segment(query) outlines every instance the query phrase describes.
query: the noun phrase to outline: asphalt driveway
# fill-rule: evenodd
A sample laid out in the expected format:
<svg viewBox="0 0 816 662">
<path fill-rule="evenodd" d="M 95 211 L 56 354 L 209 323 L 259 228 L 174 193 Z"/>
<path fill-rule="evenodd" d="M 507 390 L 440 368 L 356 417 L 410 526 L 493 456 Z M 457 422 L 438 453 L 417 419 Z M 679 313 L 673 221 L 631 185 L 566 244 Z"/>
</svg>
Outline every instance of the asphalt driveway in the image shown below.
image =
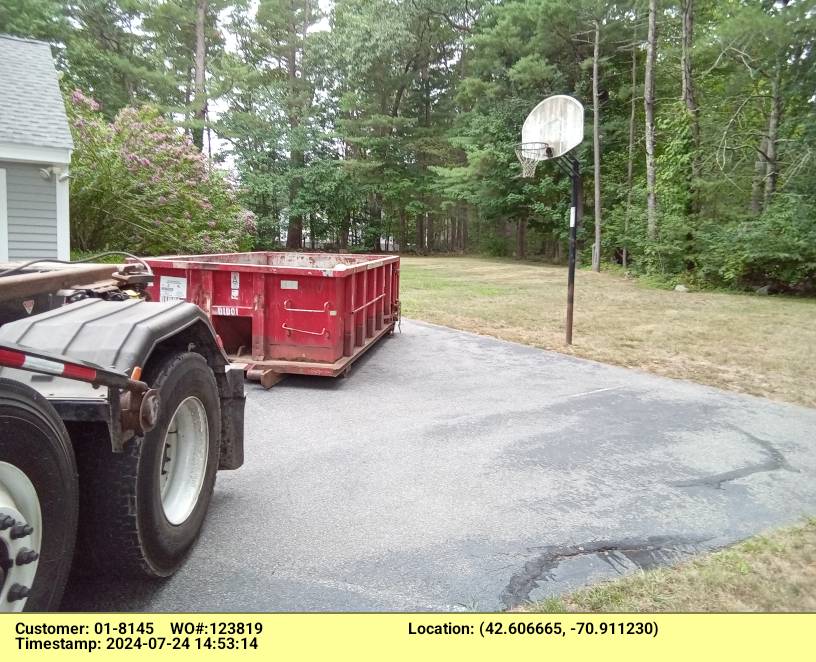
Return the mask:
<svg viewBox="0 0 816 662">
<path fill-rule="evenodd" d="M 816 411 L 623 369 L 421 323 L 403 321 L 402 333 L 386 339 L 357 364 L 349 379 L 289 378 L 269 391 L 248 383 L 246 464 L 240 471 L 220 473 L 203 536 L 182 571 L 166 582 L 71 583 L 62 608 L 70 610 L 228 611 L 493 610 L 511 607 L 639 567 L 672 562 L 816 512 Z"/>
</svg>

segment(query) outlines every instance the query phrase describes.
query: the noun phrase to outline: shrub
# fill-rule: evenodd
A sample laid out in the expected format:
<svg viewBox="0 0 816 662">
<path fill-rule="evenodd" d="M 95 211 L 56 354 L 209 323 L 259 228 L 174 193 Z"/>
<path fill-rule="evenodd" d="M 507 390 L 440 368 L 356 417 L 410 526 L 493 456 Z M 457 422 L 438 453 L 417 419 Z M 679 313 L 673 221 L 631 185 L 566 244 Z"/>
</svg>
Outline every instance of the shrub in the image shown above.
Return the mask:
<svg viewBox="0 0 816 662">
<path fill-rule="evenodd" d="M 810 294 L 816 287 L 816 207 L 796 196 L 780 196 L 761 216 L 725 223 L 709 222 L 700 232 L 700 253 L 697 259 L 700 273 L 705 279 L 722 285 L 743 287 L 768 285 L 776 291 L 796 291 Z"/>
<path fill-rule="evenodd" d="M 99 111 L 99 104 L 76 90 L 67 100 L 75 147 L 72 159 L 71 199 L 72 243 L 78 250 L 120 249 L 143 254 L 229 252 L 251 248 L 257 230 L 254 215 L 240 207 L 228 182 L 222 173 L 209 169 L 204 157 L 183 134 L 154 107 L 123 108 L 109 124 Z"/>
</svg>

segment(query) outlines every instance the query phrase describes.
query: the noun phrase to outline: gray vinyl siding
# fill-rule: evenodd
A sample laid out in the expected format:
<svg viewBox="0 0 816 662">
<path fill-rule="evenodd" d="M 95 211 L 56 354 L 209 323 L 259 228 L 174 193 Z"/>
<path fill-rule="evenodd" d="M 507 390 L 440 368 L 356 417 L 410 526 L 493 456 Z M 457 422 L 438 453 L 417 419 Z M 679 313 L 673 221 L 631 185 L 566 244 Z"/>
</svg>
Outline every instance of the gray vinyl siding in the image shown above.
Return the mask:
<svg viewBox="0 0 816 662">
<path fill-rule="evenodd" d="M 0 161 L 0 168 L 6 171 L 8 226 L 8 252 L 10 260 L 42 258 L 56 258 L 58 254 L 57 241 L 56 189 L 56 181 L 54 176 L 47 180 L 43 179 L 40 174 L 40 168 L 48 168 L 50 164 L 29 164 Z"/>
</svg>

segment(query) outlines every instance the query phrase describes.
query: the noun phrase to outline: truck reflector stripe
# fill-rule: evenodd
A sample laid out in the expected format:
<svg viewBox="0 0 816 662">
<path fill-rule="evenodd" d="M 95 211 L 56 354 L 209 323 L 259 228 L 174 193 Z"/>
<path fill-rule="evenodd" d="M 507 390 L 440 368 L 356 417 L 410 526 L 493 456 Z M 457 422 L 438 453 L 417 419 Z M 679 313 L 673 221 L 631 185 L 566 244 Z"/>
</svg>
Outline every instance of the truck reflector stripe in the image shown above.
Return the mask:
<svg viewBox="0 0 816 662">
<path fill-rule="evenodd" d="M 97 370 L 83 366 L 72 364 L 64 364 L 63 376 L 76 379 L 92 382 L 97 379 Z"/>
<path fill-rule="evenodd" d="M 34 371 L 44 372 L 49 374 L 62 375 L 63 371 L 63 364 L 45 359 L 31 356 L 26 356 L 22 368 Z"/>
<path fill-rule="evenodd" d="M 16 368 L 28 369 L 34 371 L 87 381 L 95 381 L 98 373 L 95 369 L 79 365 L 59 362 L 28 355 L 21 352 L 0 348 L 0 365 Z"/>
<path fill-rule="evenodd" d="M 0 365 L 8 367 L 22 367 L 26 358 L 25 354 L 22 353 L 0 348 Z"/>
</svg>

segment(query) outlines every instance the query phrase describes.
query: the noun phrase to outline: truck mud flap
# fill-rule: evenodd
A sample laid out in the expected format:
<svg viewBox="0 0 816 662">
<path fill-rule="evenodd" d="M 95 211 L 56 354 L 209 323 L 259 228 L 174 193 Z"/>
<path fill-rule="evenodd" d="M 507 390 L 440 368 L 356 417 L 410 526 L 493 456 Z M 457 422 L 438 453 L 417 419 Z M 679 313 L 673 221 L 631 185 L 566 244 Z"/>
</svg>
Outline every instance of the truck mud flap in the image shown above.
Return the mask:
<svg viewBox="0 0 816 662">
<path fill-rule="evenodd" d="M 223 375 L 218 375 L 219 386 L 221 401 L 221 440 L 219 466 L 219 470 L 231 470 L 240 468 L 244 461 L 244 411 L 245 407 L 244 380 L 243 369 L 227 366 Z"/>
</svg>

